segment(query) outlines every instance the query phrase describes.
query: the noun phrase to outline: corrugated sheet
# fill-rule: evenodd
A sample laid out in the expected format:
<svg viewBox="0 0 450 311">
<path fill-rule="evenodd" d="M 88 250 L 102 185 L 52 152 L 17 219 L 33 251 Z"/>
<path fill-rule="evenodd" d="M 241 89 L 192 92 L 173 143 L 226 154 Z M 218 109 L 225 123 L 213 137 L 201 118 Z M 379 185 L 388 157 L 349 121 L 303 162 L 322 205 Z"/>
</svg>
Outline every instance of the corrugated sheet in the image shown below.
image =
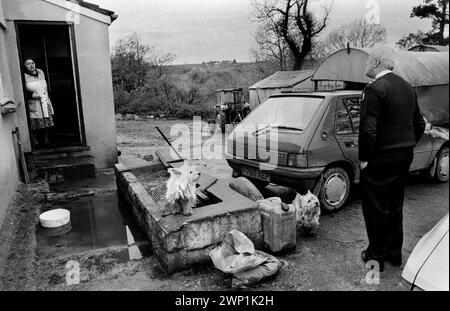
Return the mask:
<svg viewBox="0 0 450 311">
<path fill-rule="evenodd" d="M 365 76 L 365 64 L 368 55 L 366 51 L 359 49 L 355 49 L 351 48 L 347 53 L 347 49 L 338 51 L 328 56 L 318 67 L 311 79 L 316 80 L 344 81 L 362 83 L 369 83 L 370 79 Z"/>
<path fill-rule="evenodd" d="M 449 52 L 431 52 L 421 53 L 409 51 L 398 51 L 395 58 L 395 65 L 394 72 L 402 77 L 414 86 L 422 86 L 443 85 L 449 83 Z M 370 81 L 365 75 L 365 64 L 369 50 L 357 49 L 352 48 L 348 54 L 347 49 L 341 50 L 329 56 L 317 69 L 311 80 L 336 80 L 353 82 L 366 83 Z"/>
<path fill-rule="evenodd" d="M 428 52 L 424 53 L 410 52 L 400 52 L 397 54 L 396 65 L 393 71 L 397 73 L 414 86 L 427 86 L 449 84 L 449 52 Z"/>
<path fill-rule="evenodd" d="M 409 51 L 431 51 L 442 52 L 449 51 L 449 47 L 448 46 L 432 45 L 417 45 L 409 49 Z"/>
<path fill-rule="evenodd" d="M 301 82 L 305 80 L 310 78 L 313 74 L 315 70 L 301 70 L 299 71 L 279 71 L 249 87 L 249 89 L 258 89 L 263 88 L 261 89 L 272 88 L 283 88 L 292 87 Z"/>
</svg>

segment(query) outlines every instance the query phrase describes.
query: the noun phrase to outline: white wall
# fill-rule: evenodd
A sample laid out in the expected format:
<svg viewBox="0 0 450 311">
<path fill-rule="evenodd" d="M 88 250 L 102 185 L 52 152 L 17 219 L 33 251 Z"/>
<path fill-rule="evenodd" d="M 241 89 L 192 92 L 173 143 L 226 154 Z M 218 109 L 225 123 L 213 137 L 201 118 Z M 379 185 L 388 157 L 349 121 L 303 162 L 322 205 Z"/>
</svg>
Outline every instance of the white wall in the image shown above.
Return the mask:
<svg viewBox="0 0 450 311">
<path fill-rule="evenodd" d="M 115 124 L 111 67 L 108 28 L 108 24 L 83 15 L 81 15 L 78 23 L 74 24 L 76 50 L 77 54 L 83 116 L 86 134 L 87 145 L 91 147 L 91 155 L 95 157 L 95 163 L 97 168 L 111 167 L 117 161 L 116 128 Z M 6 42 L 10 73 L 14 86 L 14 96 L 18 101 L 23 102 L 23 94 L 22 79 L 19 62 L 14 21 L 18 20 L 51 21 L 66 22 L 69 15 L 67 10 L 62 7 L 43 0 L 1 0 L 3 4 L 4 14 L 8 31 Z M 18 121 L 24 142 L 25 151 L 30 152 L 31 148 L 25 106 L 21 105 L 18 114 Z"/>
<path fill-rule="evenodd" d="M 19 180 L 15 149 L 13 139 L 12 132 L 16 124 L 16 114 L 12 114 L 0 115 L 0 229 L 4 221 L 5 216 L 14 196 Z M 5 96 L 3 97 L 13 98 L 12 84 L 9 78 L 8 61 L 6 57 L 6 42 L 5 31 L 0 25 L 0 97 Z M 2 8 L 2 3 L 0 1 L 0 12 Z"/>
</svg>

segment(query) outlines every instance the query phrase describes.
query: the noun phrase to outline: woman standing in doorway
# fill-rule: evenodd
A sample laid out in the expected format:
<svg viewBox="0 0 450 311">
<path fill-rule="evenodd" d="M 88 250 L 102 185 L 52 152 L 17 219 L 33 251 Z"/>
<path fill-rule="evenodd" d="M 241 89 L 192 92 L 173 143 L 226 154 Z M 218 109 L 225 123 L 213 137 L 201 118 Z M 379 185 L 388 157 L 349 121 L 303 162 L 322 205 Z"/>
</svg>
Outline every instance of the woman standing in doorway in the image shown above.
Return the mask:
<svg viewBox="0 0 450 311">
<path fill-rule="evenodd" d="M 48 93 L 47 84 L 43 71 L 36 68 L 35 61 L 28 57 L 25 61 L 25 78 L 29 111 L 31 123 L 32 140 L 35 147 L 39 145 L 50 147 L 50 142 L 48 129 L 54 126 L 53 116 L 54 112 Z M 41 136 L 43 140 L 42 144 L 37 138 L 37 136 Z M 42 135 L 36 135 L 40 133 Z"/>
</svg>

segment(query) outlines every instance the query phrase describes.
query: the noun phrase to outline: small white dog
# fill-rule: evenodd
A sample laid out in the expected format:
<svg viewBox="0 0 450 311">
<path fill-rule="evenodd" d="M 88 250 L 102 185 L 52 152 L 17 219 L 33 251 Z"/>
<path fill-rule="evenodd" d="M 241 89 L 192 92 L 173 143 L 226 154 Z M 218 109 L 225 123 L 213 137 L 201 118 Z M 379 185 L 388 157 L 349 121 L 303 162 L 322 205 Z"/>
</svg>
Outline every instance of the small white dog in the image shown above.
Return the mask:
<svg viewBox="0 0 450 311">
<path fill-rule="evenodd" d="M 298 227 L 304 229 L 307 233 L 311 234 L 317 229 L 319 225 L 320 209 L 320 203 L 317 197 L 308 190 L 307 194 L 303 196 L 297 193 L 296 197 L 292 203 L 296 210 L 296 218 Z"/>
<path fill-rule="evenodd" d="M 173 207 L 173 214 L 181 213 L 184 215 L 189 216 L 193 214 L 192 208 L 195 207 L 196 195 L 196 184 L 200 176 L 200 173 L 196 171 L 195 167 L 190 165 L 185 162 L 183 166 L 179 168 L 173 168 L 167 169 L 171 176 L 167 182 L 166 198 L 170 206 Z"/>
</svg>

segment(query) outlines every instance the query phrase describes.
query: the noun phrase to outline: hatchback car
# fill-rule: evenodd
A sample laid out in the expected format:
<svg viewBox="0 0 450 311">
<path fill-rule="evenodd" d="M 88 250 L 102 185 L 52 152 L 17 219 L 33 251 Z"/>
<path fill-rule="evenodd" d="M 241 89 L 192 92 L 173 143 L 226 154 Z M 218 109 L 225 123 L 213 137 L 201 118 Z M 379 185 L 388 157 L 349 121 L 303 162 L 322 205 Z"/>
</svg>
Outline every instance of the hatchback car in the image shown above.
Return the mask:
<svg viewBox="0 0 450 311">
<path fill-rule="evenodd" d="M 259 187 L 273 183 L 298 189 L 300 192 L 311 188 L 319 198 L 323 208 L 329 211 L 341 208 L 347 200 L 351 185 L 359 182 L 360 172 L 358 157 L 358 141 L 360 114 L 360 107 L 362 96 L 362 91 L 334 91 L 332 92 L 297 93 L 286 93 L 269 97 L 266 101 L 251 112 L 229 135 L 227 143 L 227 162 L 232 167 L 234 176 L 246 176 Z M 449 129 L 428 124 L 425 133 L 414 150 L 414 158 L 410 171 L 414 172 L 421 171 L 441 182 L 447 182 L 449 177 Z"/>
</svg>

